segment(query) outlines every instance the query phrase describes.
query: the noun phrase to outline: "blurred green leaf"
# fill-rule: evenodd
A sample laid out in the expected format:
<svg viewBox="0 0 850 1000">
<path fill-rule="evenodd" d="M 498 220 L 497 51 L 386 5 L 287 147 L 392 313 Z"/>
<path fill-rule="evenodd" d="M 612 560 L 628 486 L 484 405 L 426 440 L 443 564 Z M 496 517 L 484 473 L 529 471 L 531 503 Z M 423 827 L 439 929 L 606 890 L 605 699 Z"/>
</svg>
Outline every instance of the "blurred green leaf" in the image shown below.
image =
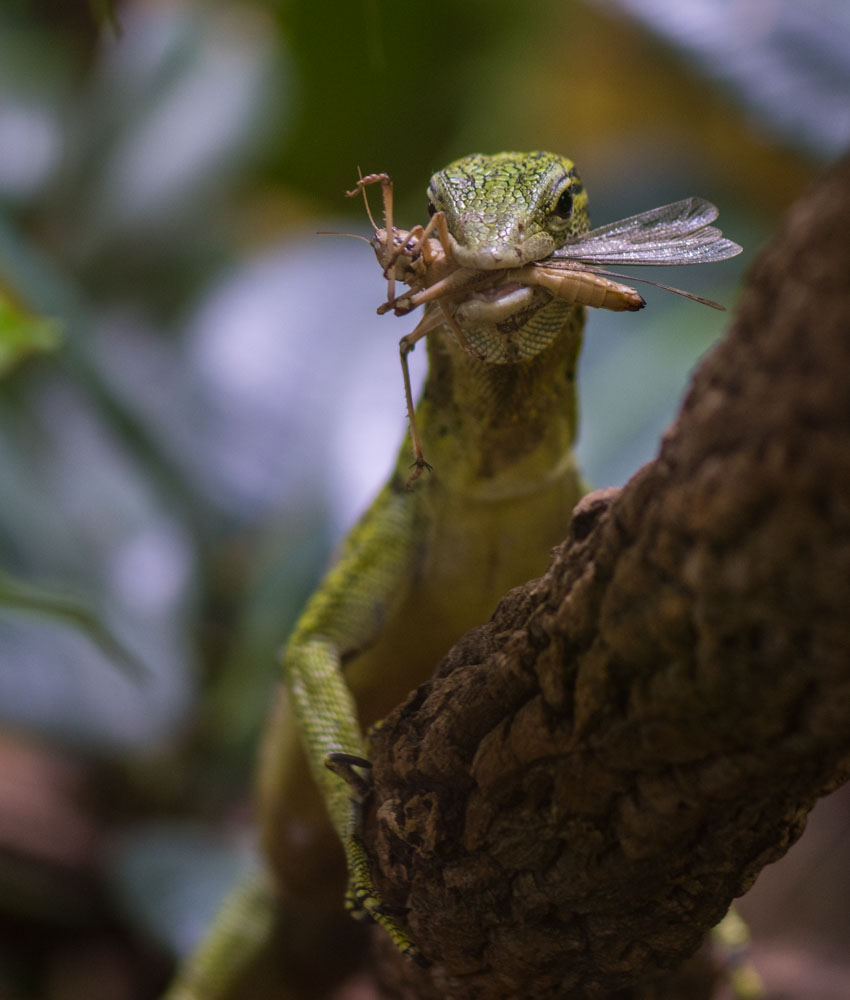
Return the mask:
<svg viewBox="0 0 850 1000">
<path fill-rule="evenodd" d="M 481 102 L 480 64 L 486 53 L 496 52 L 531 20 L 518 14 L 516 6 L 504 0 L 486 3 L 459 4 L 449 0 L 432 0 L 425 13 L 420 5 L 391 3 L 387 0 L 360 0 L 345 9 L 345 15 L 319 13 L 315 4 L 298 0 L 285 4 L 271 3 L 292 53 L 299 89 L 293 131 L 281 136 L 271 158 L 282 180 L 315 198 L 335 205 L 360 166 L 364 171 L 383 170 L 391 172 L 402 200 L 414 192 L 412 204 L 419 204 L 425 178 L 450 159 L 471 151 L 461 136 L 470 108 Z"/>
<path fill-rule="evenodd" d="M 6 375 L 21 361 L 34 354 L 56 350 L 61 343 L 63 332 L 61 324 L 55 319 L 32 315 L 19 308 L 8 298 L 0 294 L 0 378 Z"/>
<path fill-rule="evenodd" d="M 48 591 L 22 582 L 0 570 L 0 607 L 40 616 L 79 630 L 117 667 L 135 681 L 139 681 L 150 673 L 148 669 L 107 627 L 92 608 L 77 597 Z"/>
</svg>

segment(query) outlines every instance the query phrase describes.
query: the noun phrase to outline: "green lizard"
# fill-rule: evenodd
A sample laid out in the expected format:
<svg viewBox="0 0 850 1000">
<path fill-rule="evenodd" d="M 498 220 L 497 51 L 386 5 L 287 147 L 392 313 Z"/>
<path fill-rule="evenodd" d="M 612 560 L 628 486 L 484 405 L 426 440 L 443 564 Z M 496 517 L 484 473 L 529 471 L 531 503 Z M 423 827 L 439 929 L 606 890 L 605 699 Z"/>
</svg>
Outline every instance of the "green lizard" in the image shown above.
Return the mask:
<svg viewBox="0 0 850 1000">
<path fill-rule="evenodd" d="M 274 818 L 266 846 L 284 880 L 294 867 L 302 874 L 308 858 L 288 839 L 286 816 L 298 792 L 283 794 L 302 769 L 290 765 L 304 746 L 312 774 L 349 861 L 351 903 L 374 912 L 381 922 L 356 837 L 349 785 L 325 766 L 331 752 L 367 756 L 359 728 L 374 723 L 429 673 L 439 658 L 467 628 L 486 619 L 505 590 L 544 571 L 550 547 L 564 535 L 571 510 L 582 491 L 570 448 L 575 437 L 575 371 L 584 312 L 531 288 L 511 315 L 489 324 L 486 311 L 501 309 L 499 297 L 478 299 L 476 326 L 466 331 L 482 358 L 462 348 L 447 328 L 429 337 L 429 374 L 417 414 L 423 448 L 433 465 L 433 474 L 408 491 L 409 444 L 403 445 L 393 476 L 347 541 L 339 562 L 310 601 L 289 642 L 283 662 L 287 691 L 298 726 L 274 727 L 264 790 Z M 449 230 L 463 249 L 465 265 L 485 269 L 504 268 L 506 255 L 518 264 L 546 256 L 568 236 L 587 229 L 586 196 L 572 163 L 562 158 L 542 153 L 467 157 L 435 175 L 428 192 L 433 207 L 446 213 Z M 515 345 L 515 364 L 488 363 L 506 341 Z"/>
<path fill-rule="evenodd" d="M 478 300 L 472 335 L 482 359 L 462 348 L 446 325 L 428 335 L 429 371 L 417 414 L 420 435 L 433 470 L 408 491 L 410 444 L 405 441 L 389 482 L 348 537 L 338 561 L 305 608 L 283 654 L 285 697 L 270 726 L 260 769 L 260 807 L 264 846 L 280 897 L 310 913 L 341 908 L 347 860 L 350 905 L 381 921 L 402 950 L 414 951 L 401 926 L 381 911 L 358 835 L 350 784 L 326 766 L 332 752 L 368 757 L 361 731 L 382 717 L 431 672 L 440 658 L 466 629 L 487 619 L 504 591 L 543 572 L 552 546 L 565 536 L 571 510 L 584 491 L 571 451 L 576 432 L 575 377 L 585 311 L 533 288 L 510 315 L 488 323 L 486 297 Z M 445 212 L 449 229 L 469 268 L 515 267 L 545 257 L 569 237 L 588 230 L 587 197 L 572 161 L 552 153 L 470 155 L 434 175 L 428 190 L 432 207 Z M 229 995 L 230 959 L 239 949 L 226 944 L 250 907 L 237 896 L 225 909 L 211 935 L 169 993 L 169 1000 L 208 1000 Z M 488 363 L 490 351 L 503 360 L 505 342 L 516 345 L 514 363 Z M 245 895 L 264 896 L 256 885 Z"/>
<path fill-rule="evenodd" d="M 416 413 L 422 452 L 434 467 L 409 490 L 410 441 L 403 443 L 392 477 L 346 540 L 339 559 L 307 605 L 282 655 L 285 695 L 269 727 L 261 765 L 260 795 L 263 842 L 279 902 L 260 881 L 232 897 L 202 948 L 168 994 L 168 1000 L 216 1000 L 233 995 L 231 987 L 266 934 L 274 913 L 316 928 L 341 910 L 347 868 L 349 909 L 382 923 L 399 949 L 415 956 L 415 946 L 375 892 L 358 829 L 356 762 L 369 757 L 362 733 L 429 675 L 440 658 L 467 628 L 487 620 L 504 591 L 544 572 L 551 547 L 565 536 L 572 508 L 585 491 L 571 452 L 576 433 L 576 372 L 585 308 L 554 297 L 541 287 L 491 286 L 481 292 L 471 288 L 453 317 L 436 315 L 440 302 L 429 302 L 428 375 Z M 469 155 L 433 175 L 428 192 L 431 213 L 446 213 L 446 261 L 476 271 L 519 269 L 542 259 L 588 229 L 587 196 L 572 161 L 547 152 Z"/>
</svg>

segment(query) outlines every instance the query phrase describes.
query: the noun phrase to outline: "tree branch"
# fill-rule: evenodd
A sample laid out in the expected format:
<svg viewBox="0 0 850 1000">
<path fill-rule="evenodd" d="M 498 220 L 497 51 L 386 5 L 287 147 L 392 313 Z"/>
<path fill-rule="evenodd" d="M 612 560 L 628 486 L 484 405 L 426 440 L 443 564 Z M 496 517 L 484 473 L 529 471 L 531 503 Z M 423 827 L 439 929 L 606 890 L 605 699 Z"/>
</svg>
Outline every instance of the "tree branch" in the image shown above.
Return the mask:
<svg viewBox="0 0 850 1000">
<path fill-rule="evenodd" d="M 463 998 L 602 996 L 646 982 L 688 957 L 765 864 L 779 858 L 800 834 L 814 801 L 850 775 L 850 165 L 848 158 L 793 208 L 781 231 L 753 267 L 729 334 L 701 363 L 676 424 L 666 433 L 660 453 L 622 489 L 593 493 L 576 508 L 570 534 L 543 577 L 507 595 L 489 624 L 470 632 L 447 656 L 436 675 L 385 721 L 373 746 L 376 814 L 367 831 L 388 898 L 410 907 L 409 926 L 433 968 L 385 962 L 385 976 L 401 996 Z"/>
</svg>

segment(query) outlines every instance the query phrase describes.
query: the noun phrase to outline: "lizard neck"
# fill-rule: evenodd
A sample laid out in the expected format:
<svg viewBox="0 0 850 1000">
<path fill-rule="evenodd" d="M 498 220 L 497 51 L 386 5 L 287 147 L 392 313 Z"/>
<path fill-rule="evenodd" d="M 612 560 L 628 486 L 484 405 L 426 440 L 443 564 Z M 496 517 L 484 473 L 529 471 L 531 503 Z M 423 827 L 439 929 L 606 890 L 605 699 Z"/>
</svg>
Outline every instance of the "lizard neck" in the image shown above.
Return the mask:
<svg viewBox="0 0 850 1000">
<path fill-rule="evenodd" d="M 429 373 L 416 413 L 425 456 L 435 469 L 428 477 L 451 493 L 482 500 L 511 499 L 537 492 L 574 467 L 571 448 L 576 435 L 576 368 L 584 319 L 584 308 L 553 301 L 528 321 L 522 335 L 547 335 L 549 345 L 528 360 L 502 364 L 482 361 L 463 349 L 445 326 L 429 334 Z M 403 448 L 398 470 L 406 476 L 410 453 Z"/>
</svg>

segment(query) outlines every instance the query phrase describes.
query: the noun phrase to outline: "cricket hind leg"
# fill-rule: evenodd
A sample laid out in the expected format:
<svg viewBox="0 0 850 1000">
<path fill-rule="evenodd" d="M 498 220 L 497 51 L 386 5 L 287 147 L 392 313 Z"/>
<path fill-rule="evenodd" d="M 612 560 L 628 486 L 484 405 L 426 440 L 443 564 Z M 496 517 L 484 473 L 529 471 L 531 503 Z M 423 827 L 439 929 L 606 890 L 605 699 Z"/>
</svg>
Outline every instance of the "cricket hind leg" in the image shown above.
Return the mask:
<svg viewBox="0 0 850 1000">
<path fill-rule="evenodd" d="M 412 332 L 401 339 L 399 343 L 400 359 L 402 368 L 404 388 L 410 434 L 414 460 L 411 473 L 406 483 L 406 488 L 410 489 L 423 472 L 432 468 L 425 459 L 415 417 L 415 410 L 407 355 L 414 349 L 417 342 L 440 324 L 440 320 L 433 314 L 427 313 Z"/>
</svg>

